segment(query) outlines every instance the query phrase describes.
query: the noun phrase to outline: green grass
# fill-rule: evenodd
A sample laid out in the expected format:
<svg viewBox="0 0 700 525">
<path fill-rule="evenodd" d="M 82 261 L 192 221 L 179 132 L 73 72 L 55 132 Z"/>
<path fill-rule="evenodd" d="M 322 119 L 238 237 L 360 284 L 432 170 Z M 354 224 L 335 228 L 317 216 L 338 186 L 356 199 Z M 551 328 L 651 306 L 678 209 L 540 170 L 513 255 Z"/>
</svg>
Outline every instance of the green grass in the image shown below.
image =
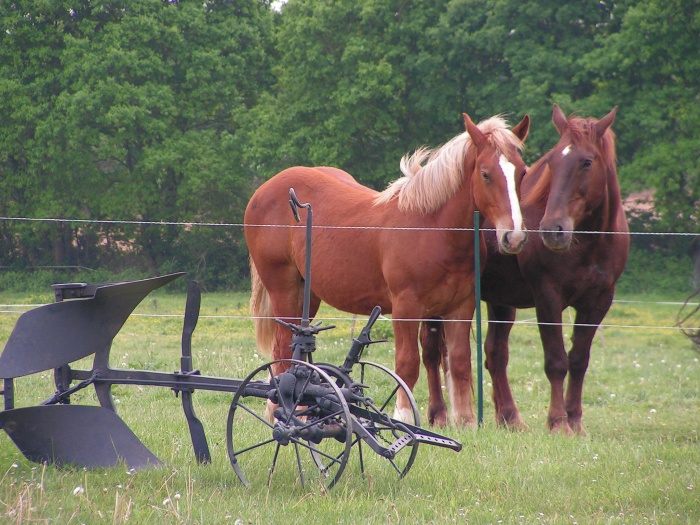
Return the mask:
<svg viewBox="0 0 700 525">
<path fill-rule="evenodd" d="M 496 428 L 490 396 L 490 376 L 484 371 L 485 423 L 478 431 L 449 427 L 443 432 L 464 444 L 462 453 L 421 445 L 415 464 L 405 479 L 398 480 L 389 467 L 374 462 L 367 478 L 360 476 L 354 464 L 347 468 L 338 486 L 328 493 L 296 483 L 246 489 L 239 482 L 226 457 L 226 419 L 233 394 L 197 391 L 194 396 L 197 413 L 205 425 L 214 463 L 200 467 L 195 461 L 180 403 L 167 388 L 114 386 L 113 390 L 119 414 L 146 445 L 167 465 L 162 468 L 130 472 L 124 467 L 93 470 L 39 465 L 26 461 L 5 433 L 0 434 L 0 523 L 34 523 L 299 524 L 320 523 L 424 524 L 431 523 L 665 524 L 700 523 L 700 355 L 673 326 L 679 306 L 650 303 L 666 301 L 682 302 L 682 297 L 641 298 L 641 302 L 616 302 L 595 341 L 584 393 L 584 419 L 589 438 L 550 435 L 545 429 L 549 392 L 537 330 L 533 325 L 519 325 L 512 331 L 511 385 L 523 417 L 532 430 L 516 434 Z M 203 294 L 201 315 L 193 340 L 194 366 L 206 375 L 242 378 L 266 360 L 256 354 L 245 294 Z M 184 295 L 156 292 L 144 300 L 114 341 L 110 358 L 113 367 L 170 371 L 178 370 Z M 320 314 L 338 327 L 319 336 L 316 360 L 339 364 L 348 346 L 352 326 L 346 315 L 326 308 Z M 30 406 L 53 393 L 51 371 L 16 380 L 17 406 Z M 8 338 L 22 307 L 2 307 L 0 315 L 0 348 Z M 392 343 L 371 346 L 365 359 L 393 366 Z M 51 302 L 51 294 L 31 296 L 3 295 L 2 303 L 21 304 Z M 428 399 L 423 375 L 414 392 L 423 416 Z M 89 388 L 72 396 L 74 404 L 97 404 Z M 380 320 L 376 333 L 389 334 L 388 323 Z M 521 321 L 534 318 L 533 310 L 520 312 Z M 73 367 L 91 368 L 87 358 Z M 355 335 L 365 321 L 357 320 Z M 617 298 L 634 301 L 633 295 Z"/>
</svg>

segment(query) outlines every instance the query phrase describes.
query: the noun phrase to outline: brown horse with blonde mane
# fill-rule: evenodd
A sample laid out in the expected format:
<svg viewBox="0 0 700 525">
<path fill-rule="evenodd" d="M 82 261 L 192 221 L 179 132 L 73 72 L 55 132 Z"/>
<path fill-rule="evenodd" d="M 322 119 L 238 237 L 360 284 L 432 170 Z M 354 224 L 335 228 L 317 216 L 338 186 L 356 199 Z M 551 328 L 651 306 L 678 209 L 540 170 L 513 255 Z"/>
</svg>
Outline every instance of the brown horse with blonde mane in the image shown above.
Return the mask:
<svg viewBox="0 0 700 525">
<path fill-rule="evenodd" d="M 529 169 L 522 183 L 522 209 L 526 225 L 530 231 L 540 229 L 540 235 L 531 235 L 520 253 L 513 257 L 502 255 L 496 247 L 493 233 L 484 225 L 488 252 L 481 282 L 482 296 L 488 307 L 489 325 L 485 344 L 486 364 L 492 379 L 497 423 L 516 429 L 526 428 L 512 396 L 507 374 L 509 355 L 508 339 L 518 309 L 535 307 L 545 359 L 544 369 L 551 386 L 548 426 L 552 431 L 585 434 L 582 419 L 582 390 L 594 336 L 612 303 L 616 282 L 623 271 L 629 250 L 629 231 L 622 204 L 616 169 L 615 138 L 611 128 L 617 108 L 601 119 L 571 117 L 567 119 L 555 103 L 552 120 L 560 136 L 559 143 Z M 439 381 L 441 334 L 439 321 L 424 324 L 421 334 L 429 380 Z M 571 306 L 576 310 L 571 349 L 567 356 L 563 336 L 562 311 Z M 568 384 L 565 392 L 564 383 L 568 372 Z"/>
<path fill-rule="evenodd" d="M 451 321 L 446 328 L 446 345 L 453 379 L 450 393 L 453 417 L 458 424 L 473 425 L 475 421 L 471 400 L 470 322 L 475 308 L 473 211 L 478 210 L 495 225 L 498 249 L 505 253 L 516 254 L 526 241 L 518 200 L 520 181 L 526 170 L 519 153 L 530 126 L 528 116 L 510 131 L 501 117 L 494 117 L 476 125 L 464 114 L 466 131 L 436 150 L 420 149 L 401 160 L 402 176 L 381 193 L 360 185 L 348 174 L 335 168 L 292 167 L 283 171 L 264 183 L 252 196 L 245 213 L 245 235 L 251 258 L 252 291 L 251 304 L 259 350 L 276 360 L 290 358 L 291 331 L 273 321 L 273 316 L 297 324 L 302 316 L 305 257 L 305 229 L 295 222 L 288 204 L 290 187 L 294 189 L 299 201 L 312 204 L 314 215 L 310 317 L 316 315 L 321 301 L 346 312 L 368 315 L 376 304 L 392 315 L 396 349 L 395 371 L 412 390 L 417 380 L 420 366 L 418 335 L 420 319 L 437 315 Z M 395 416 L 410 421 L 412 416 L 408 400 L 399 392 Z M 447 421 L 447 413 L 431 414 L 431 418 Z"/>
</svg>

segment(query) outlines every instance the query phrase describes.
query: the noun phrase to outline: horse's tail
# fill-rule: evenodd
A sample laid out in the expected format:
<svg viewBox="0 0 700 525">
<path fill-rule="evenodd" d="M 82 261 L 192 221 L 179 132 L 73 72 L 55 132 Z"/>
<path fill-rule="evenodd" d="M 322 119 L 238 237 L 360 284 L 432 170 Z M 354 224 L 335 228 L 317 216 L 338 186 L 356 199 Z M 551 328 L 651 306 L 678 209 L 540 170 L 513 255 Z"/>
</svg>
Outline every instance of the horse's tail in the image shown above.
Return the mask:
<svg viewBox="0 0 700 525">
<path fill-rule="evenodd" d="M 256 343 L 259 352 L 267 358 L 272 360 L 275 331 L 275 324 L 269 295 L 262 283 L 252 258 L 250 259 L 251 285 L 250 310 L 254 322 Z"/>
</svg>

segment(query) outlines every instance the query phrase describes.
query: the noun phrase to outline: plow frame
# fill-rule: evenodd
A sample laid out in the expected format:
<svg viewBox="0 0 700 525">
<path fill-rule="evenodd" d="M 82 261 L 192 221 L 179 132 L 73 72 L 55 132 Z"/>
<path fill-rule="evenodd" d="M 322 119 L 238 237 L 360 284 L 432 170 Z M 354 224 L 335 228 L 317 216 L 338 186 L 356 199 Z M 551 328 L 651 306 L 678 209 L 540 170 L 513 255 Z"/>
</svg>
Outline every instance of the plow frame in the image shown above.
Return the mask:
<svg viewBox="0 0 700 525">
<path fill-rule="evenodd" d="M 70 283 L 53 285 L 56 302 L 29 310 L 20 316 L 0 357 L 0 377 L 3 381 L 4 410 L 0 414 L 0 425 L 30 461 L 91 467 L 111 467 L 123 462 L 130 470 L 163 465 L 117 414 L 111 385 L 133 385 L 169 388 L 181 399 L 197 463 L 209 463 L 211 456 L 204 428 L 195 413 L 191 398 L 196 389 L 234 394 L 227 427 L 227 446 L 230 462 L 242 483 L 249 484 L 242 462 L 247 452 L 268 445 L 275 450 L 269 471 L 271 476 L 281 449 L 294 448 L 302 484 L 305 473 L 299 453 L 307 448 L 328 489 L 335 484 L 344 470 L 351 448 L 357 445 L 363 473 L 362 443 L 390 463 L 402 478 L 412 466 L 420 442 L 460 451 L 461 443 L 421 428 L 415 400 L 403 381 L 388 368 L 361 360 L 363 352 L 371 343 L 370 330 L 382 311 L 376 306 L 341 366 L 312 363 L 317 333 L 334 327 L 310 323 L 308 311 L 310 267 L 307 256 L 304 310 L 300 326 L 276 320 L 293 331 L 293 358 L 283 363 L 288 369 L 276 376 L 271 371 L 276 361 L 258 368 L 244 379 L 206 376 L 193 367 L 191 341 L 199 317 L 201 292 L 195 280 L 189 283 L 184 317 L 180 371 L 170 372 L 112 368 L 109 363 L 112 341 L 139 303 L 150 293 L 185 275 L 181 272 L 143 280 L 111 283 Z M 268 426 L 271 437 L 244 449 L 237 448 L 234 417 L 248 410 L 249 399 L 261 399 L 276 407 L 272 422 L 256 414 L 256 421 Z M 15 408 L 14 379 L 53 369 L 55 393 L 37 406 Z M 389 377 L 395 386 L 382 405 L 364 394 L 367 386 L 350 378 L 353 367 L 359 364 L 364 374 L 366 367 Z M 390 418 L 383 411 L 399 390 L 408 397 L 414 412 L 414 422 L 403 422 Z M 70 396 L 89 386 L 94 387 L 99 406 L 72 405 Z M 307 208 L 307 253 L 311 253 L 312 214 L 310 205 L 302 205 L 290 189 L 290 205 L 298 221 L 298 208 Z M 72 368 L 71 363 L 95 354 L 91 370 Z M 323 452 L 322 442 L 340 443 L 339 452 Z M 403 453 L 402 463 L 396 459 Z"/>
</svg>

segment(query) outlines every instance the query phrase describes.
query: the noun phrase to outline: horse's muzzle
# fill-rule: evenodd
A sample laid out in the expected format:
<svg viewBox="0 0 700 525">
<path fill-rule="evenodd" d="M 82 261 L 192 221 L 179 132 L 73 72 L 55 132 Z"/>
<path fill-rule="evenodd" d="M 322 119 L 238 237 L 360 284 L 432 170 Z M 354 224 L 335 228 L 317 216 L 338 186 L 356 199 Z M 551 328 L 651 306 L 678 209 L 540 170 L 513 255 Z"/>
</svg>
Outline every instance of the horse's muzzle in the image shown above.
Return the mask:
<svg viewBox="0 0 700 525">
<path fill-rule="evenodd" d="M 543 220 L 540 224 L 540 236 L 545 246 L 552 251 L 563 251 L 569 249 L 573 236 L 572 225 L 567 221 L 547 223 Z"/>
<path fill-rule="evenodd" d="M 503 232 L 499 232 L 499 249 L 502 253 L 511 255 L 519 253 L 522 249 L 527 239 L 527 232 L 524 230 L 510 230 Z"/>
</svg>

